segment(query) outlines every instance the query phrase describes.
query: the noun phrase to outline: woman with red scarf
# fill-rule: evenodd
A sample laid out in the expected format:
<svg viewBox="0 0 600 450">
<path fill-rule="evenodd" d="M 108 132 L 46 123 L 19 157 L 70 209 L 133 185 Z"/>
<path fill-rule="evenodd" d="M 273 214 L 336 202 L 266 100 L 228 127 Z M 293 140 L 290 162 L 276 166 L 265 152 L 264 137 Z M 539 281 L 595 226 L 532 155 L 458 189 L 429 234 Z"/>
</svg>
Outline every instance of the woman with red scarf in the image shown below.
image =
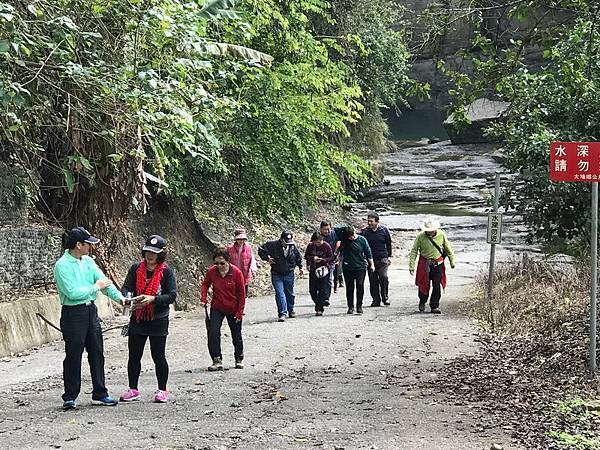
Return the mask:
<svg viewBox="0 0 600 450">
<path fill-rule="evenodd" d="M 176 278 L 173 270 L 165 264 L 166 254 L 166 240 L 159 235 L 151 235 L 146 241 L 142 251 L 142 261 L 131 265 L 121 291 L 125 297 L 129 292 L 134 297 L 141 297 L 140 301 L 133 302 L 131 318 L 129 324 L 128 347 L 129 351 L 128 370 L 129 389 L 121 395 L 121 400 L 126 402 L 140 399 L 141 395 L 138 389 L 138 384 L 141 368 L 141 361 L 146 341 L 150 340 L 150 348 L 155 367 L 158 384 L 158 389 L 155 393 L 154 402 L 166 403 L 168 398 L 167 384 L 169 369 L 165 354 L 165 350 L 169 324 L 169 305 L 176 300 Z"/>
</svg>

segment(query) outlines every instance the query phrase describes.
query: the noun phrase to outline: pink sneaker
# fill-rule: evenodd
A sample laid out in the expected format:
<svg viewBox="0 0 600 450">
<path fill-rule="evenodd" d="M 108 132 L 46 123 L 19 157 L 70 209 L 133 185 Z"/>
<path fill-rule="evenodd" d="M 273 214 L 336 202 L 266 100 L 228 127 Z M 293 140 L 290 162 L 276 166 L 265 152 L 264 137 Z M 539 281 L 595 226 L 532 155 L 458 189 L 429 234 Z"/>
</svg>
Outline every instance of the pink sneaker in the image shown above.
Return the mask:
<svg viewBox="0 0 600 450">
<path fill-rule="evenodd" d="M 158 390 L 155 393 L 154 402 L 161 403 L 166 403 L 168 399 L 168 395 L 169 393 L 168 391 Z"/>
<path fill-rule="evenodd" d="M 139 390 L 135 389 L 129 389 L 123 393 L 120 397 L 120 400 L 124 402 L 128 402 L 138 400 L 142 397 L 141 396 Z"/>
</svg>

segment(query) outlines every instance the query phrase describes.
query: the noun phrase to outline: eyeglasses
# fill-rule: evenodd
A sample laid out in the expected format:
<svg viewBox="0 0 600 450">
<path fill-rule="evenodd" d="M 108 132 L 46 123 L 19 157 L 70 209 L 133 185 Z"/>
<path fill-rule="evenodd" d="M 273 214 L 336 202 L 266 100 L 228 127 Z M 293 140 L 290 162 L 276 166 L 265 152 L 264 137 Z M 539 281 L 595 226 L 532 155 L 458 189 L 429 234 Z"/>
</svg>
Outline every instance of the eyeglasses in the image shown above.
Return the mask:
<svg viewBox="0 0 600 450">
<path fill-rule="evenodd" d="M 223 266 L 227 264 L 227 262 L 214 262 L 214 265 L 219 266 Z"/>
</svg>

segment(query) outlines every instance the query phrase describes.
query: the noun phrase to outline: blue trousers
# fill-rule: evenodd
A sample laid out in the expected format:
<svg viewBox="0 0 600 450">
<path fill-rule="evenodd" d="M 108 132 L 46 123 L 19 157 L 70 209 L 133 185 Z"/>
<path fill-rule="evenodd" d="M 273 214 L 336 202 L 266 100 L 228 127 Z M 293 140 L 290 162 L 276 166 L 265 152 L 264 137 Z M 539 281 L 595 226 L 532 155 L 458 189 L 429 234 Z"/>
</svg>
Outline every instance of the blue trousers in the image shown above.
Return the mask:
<svg viewBox="0 0 600 450">
<path fill-rule="evenodd" d="M 275 292 L 275 297 L 279 316 L 287 314 L 294 311 L 294 306 L 295 298 L 294 289 L 295 275 L 293 271 L 291 271 L 287 274 L 283 275 L 276 273 L 271 273 L 272 282 Z"/>
</svg>

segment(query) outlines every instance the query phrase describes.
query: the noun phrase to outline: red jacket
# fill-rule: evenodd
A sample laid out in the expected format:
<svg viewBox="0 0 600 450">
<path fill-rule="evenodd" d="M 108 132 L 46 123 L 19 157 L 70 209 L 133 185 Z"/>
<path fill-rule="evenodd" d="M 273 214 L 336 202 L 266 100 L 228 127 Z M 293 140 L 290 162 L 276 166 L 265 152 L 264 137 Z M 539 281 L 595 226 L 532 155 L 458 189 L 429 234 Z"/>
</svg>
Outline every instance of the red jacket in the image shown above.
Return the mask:
<svg viewBox="0 0 600 450">
<path fill-rule="evenodd" d="M 244 312 L 246 298 L 245 281 L 242 272 L 234 265 L 230 263 L 230 271 L 223 277 L 220 275 L 216 266 L 210 267 L 206 274 L 201 286 L 201 303 L 206 305 L 208 289 L 212 286 L 213 292 L 211 304 L 211 308 L 227 314 L 234 314 L 236 319 L 241 320 Z"/>
<path fill-rule="evenodd" d="M 418 291 L 426 295 L 428 295 L 430 288 L 430 280 L 429 271 L 427 267 L 427 259 L 420 255 L 418 262 L 416 274 L 415 279 L 415 285 L 418 286 Z M 445 267 L 446 266 L 442 265 L 441 270 L 442 270 L 441 285 L 443 289 L 445 289 L 447 282 Z M 443 258 L 440 257 L 441 262 L 443 262 Z"/>
</svg>

